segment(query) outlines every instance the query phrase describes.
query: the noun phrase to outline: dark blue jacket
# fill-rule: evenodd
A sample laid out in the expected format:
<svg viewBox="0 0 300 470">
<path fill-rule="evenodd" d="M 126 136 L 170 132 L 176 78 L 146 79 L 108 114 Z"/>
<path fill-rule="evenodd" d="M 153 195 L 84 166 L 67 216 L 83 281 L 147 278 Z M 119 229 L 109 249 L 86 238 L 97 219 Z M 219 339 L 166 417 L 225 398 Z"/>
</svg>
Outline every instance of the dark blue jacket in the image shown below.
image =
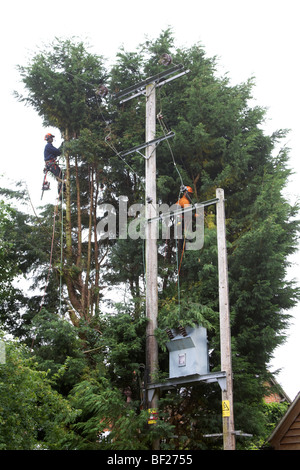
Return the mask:
<svg viewBox="0 0 300 470">
<path fill-rule="evenodd" d="M 53 146 L 52 143 L 47 143 L 44 150 L 44 160 L 46 161 L 54 159 L 61 155 L 61 150 L 58 149 Z"/>
</svg>

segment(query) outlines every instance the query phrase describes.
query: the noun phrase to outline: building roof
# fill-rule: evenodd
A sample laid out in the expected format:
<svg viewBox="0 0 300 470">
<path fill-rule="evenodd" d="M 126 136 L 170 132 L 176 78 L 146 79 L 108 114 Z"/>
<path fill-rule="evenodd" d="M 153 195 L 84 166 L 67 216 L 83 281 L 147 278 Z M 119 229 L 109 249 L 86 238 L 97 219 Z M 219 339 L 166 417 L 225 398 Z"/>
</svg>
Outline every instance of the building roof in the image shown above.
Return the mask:
<svg viewBox="0 0 300 470">
<path fill-rule="evenodd" d="M 266 403 L 277 402 L 277 403 L 286 402 L 291 405 L 292 401 L 275 378 L 274 375 L 270 374 L 269 381 L 270 382 L 265 385 L 270 389 L 270 393 L 265 395 L 264 399 Z"/>
<path fill-rule="evenodd" d="M 300 450 L 300 392 L 299 392 L 274 430 L 268 440 L 268 442 L 274 450 Z"/>
</svg>

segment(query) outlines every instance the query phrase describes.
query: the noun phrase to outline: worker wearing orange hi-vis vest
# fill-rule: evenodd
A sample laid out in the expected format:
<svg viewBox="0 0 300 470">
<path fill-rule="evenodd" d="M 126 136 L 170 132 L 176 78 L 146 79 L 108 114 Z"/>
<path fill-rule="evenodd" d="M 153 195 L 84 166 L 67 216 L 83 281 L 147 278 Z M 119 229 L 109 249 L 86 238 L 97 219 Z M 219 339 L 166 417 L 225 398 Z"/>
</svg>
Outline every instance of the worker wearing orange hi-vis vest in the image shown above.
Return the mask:
<svg viewBox="0 0 300 470">
<path fill-rule="evenodd" d="M 184 194 L 183 195 L 177 202 L 177 204 L 181 206 L 183 208 L 192 204 L 192 202 L 189 196 L 189 193 L 193 193 L 193 189 L 189 186 L 185 186 Z"/>
<path fill-rule="evenodd" d="M 183 227 L 179 229 L 179 228 L 183 223 L 185 219 L 184 218 L 184 214 L 177 216 L 177 224 L 176 222 L 178 232 L 177 230 L 177 236 L 180 232 L 181 233 L 180 238 L 183 236 L 183 238 L 179 243 L 178 248 L 179 246 L 179 249 L 184 251 L 185 243 L 185 236 L 186 230 L 191 229 L 190 224 L 187 224 L 187 226 Z M 188 208 L 186 207 L 192 206 L 193 203 L 189 195 L 193 193 L 193 189 L 189 186 L 184 186 L 183 191 L 184 189 L 183 196 L 177 201 L 176 205 L 180 206 L 183 209 Z M 185 232 L 183 234 L 182 231 L 183 231 Z"/>
</svg>

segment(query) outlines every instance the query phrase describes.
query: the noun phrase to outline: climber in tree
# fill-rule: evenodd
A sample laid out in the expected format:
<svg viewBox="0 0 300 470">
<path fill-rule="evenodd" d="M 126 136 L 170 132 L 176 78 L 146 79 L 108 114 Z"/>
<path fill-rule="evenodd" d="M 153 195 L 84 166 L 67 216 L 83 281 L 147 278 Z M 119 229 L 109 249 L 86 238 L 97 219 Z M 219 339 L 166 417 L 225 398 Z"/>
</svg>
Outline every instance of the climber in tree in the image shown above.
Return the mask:
<svg viewBox="0 0 300 470">
<path fill-rule="evenodd" d="M 189 186 L 185 186 L 183 195 L 176 204 L 177 204 L 183 208 L 186 206 L 192 205 L 193 203 L 189 195 L 189 193 L 193 193 L 193 189 Z"/>
<path fill-rule="evenodd" d="M 180 189 L 183 190 L 183 194 L 181 198 L 177 201 L 176 205 L 184 210 L 184 209 L 194 205 L 190 195 L 191 194 L 193 193 L 193 189 L 189 186 L 184 186 Z M 183 239 L 179 241 L 179 246 L 178 244 L 179 249 L 184 251 L 185 246 L 186 230 L 190 230 L 191 229 L 191 225 L 190 223 L 186 224 L 188 225 L 183 227 L 184 235 Z M 185 225 L 185 221 L 184 214 L 182 214 L 177 220 L 177 226 L 179 226 L 183 223 Z M 198 214 L 193 214 L 193 221 L 197 215 Z"/>
<path fill-rule="evenodd" d="M 45 169 L 53 174 L 59 182 L 58 187 L 59 194 L 61 190 L 62 180 L 62 172 L 59 166 L 56 161 L 57 157 L 61 155 L 61 149 L 57 149 L 57 148 L 53 146 L 53 141 L 55 136 L 50 133 L 47 133 L 44 138 L 47 143 L 45 147 L 44 152 Z M 66 189 L 64 184 L 64 191 Z"/>
</svg>

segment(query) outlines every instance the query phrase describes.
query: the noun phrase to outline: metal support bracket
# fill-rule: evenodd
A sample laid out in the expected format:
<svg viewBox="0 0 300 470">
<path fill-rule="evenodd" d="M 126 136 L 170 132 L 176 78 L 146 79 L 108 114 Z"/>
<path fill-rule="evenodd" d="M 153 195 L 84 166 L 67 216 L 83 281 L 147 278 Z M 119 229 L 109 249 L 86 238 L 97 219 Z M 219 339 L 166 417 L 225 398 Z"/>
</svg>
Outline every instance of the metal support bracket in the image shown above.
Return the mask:
<svg viewBox="0 0 300 470">
<path fill-rule="evenodd" d="M 183 64 L 178 64 L 154 76 L 147 78 L 139 83 L 123 90 L 115 94 L 114 97 L 117 100 L 125 96 L 131 95 L 126 98 L 121 100 L 120 103 L 121 104 L 139 95 L 144 94 L 146 86 L 152 83 L 155 83 L 157 87 L 157 85 L 166 83 L 166 80 L 163 81 L 164 78 L 170 75 L 183 68 Z M 186 71 L 168 79 L 168 81 L 172 80 L 190 71 Z"/>
<path fill-rule="evenodd" d="M 148 223 L 155 221 L 164 219 L 164 218 L 172 216 L 175 217 L 178 215 L 182 215 L 184 213 L 195 210 L 195 209 L 208 206 L 216 203 L 220 200 L 216 198 L 211 200 L 201 202 L 184 208 L 185 209 L 180 209 L 173 211 L 163 213 L 155 217 L 147 219 Z"/>
<path fill-rule="evenodd" d="M 218 377 L 217 380 L 222 391 L 223 392 L 225 392 L 227 389 L 227 385 L 226 376 L 224 377 Z"/>
<path fill-rule="evenodd" d="M 166 389 L 176 388 L 178 386 L 190 385 L 194 383 L 201 382 L 211 383 L 214 382 L 218 382 L 221 388 L 225 387 L 226 390 L 226 371 L 221 371 L 219 372 L 213 372 L 201 375 L 199 374 L 194 374 L 186 376 L 178 377 L 172 377 L 161 383 L 156 383 L 148 384 L 147 388 L 148 394 L 150 390 L 161 389 L 161 390 Z"/>
<path fill-rule="evenodd" d="M 175 132 L 171 132 L 166 135 L 162 136 L 134 147 L 126 151 L 120 153 L 120 156 L 123 157 L 132 153 L 136 152 L 140 153 L 140 150 L 145 148 L 151 145 L 155 145 L 156 146 L 161 142 L 167 139 L 171 138 L 175 136 Z M 151 157 L 145 157 L 145 156 L 141 154 L 145 159 L 149 159 Z"/>
<path fill-rule="evenodd" d="M 152 402 L 152 400 L 156 391 L 156 389 L 149 389 L 148 388 L 147 393 L 148 402 Z"/>
<path fill-rule="evenodd" d="M 230 433 L 236 436 L 247 437 L 253 437 L 253 434 L 245 433 L 242 431 L 240 430 Z M 215 433 L 213 434 L 204 434 L 203 437 L 208 438 L 216 438 L 223 437 L 223 433 Z"/>
</svg>

